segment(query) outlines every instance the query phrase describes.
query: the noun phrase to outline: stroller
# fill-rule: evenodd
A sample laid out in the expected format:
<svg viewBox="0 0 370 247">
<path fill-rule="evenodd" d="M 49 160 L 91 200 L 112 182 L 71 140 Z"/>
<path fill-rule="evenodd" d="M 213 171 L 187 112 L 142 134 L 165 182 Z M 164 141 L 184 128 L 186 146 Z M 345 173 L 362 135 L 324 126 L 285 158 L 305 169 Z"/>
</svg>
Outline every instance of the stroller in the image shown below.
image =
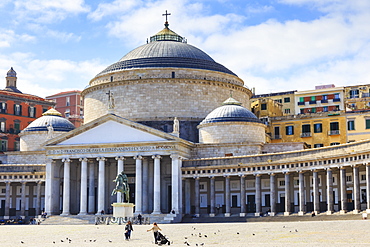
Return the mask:
<svg viewBox="0 0 370 247">
<path fill-rule="evenodd" d="M 164 244 L 170 245 L 170 241 L 160 232 L 158 231 L 157 235 L 156 242 L 158 245 L 166 245 Z"/>
</svg>

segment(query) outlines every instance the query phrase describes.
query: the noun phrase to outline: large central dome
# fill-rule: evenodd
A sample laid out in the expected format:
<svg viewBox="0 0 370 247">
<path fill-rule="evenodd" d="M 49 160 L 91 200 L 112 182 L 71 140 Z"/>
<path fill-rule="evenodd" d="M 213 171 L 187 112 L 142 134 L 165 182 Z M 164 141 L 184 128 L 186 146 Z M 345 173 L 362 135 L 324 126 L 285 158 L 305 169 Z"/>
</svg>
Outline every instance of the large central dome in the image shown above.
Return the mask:
<svg viewBox="0 0 370 247">
<path fill-rule="evenodd" d="M 166 23 L 164 29 L 150 38 L 150 42 L 135 49 L 128 53 L 117 62 L 111 65 L 97 75 L 100 76 L 105 74 L 122 70 L 140 68 L 187 68 L 208 70 L 221 72 L 235 75 L 234 73 L 222 65 L 216 62 L 207 54 L 201 50 L 191 45 L 187 44 L 185 39 L 168 28 L 168 23 Z"/>
</svg>

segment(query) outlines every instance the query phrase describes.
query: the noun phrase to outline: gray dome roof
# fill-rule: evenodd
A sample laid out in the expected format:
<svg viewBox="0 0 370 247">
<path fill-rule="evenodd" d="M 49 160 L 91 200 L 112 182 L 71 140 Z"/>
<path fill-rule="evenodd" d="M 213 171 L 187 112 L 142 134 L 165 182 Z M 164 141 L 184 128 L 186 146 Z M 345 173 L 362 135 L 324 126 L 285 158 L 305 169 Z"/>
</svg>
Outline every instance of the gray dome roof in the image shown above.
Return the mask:
<svg viewBox="0 0 370 247">
<path fill-rule="evenodd" d="M 111 65 L 97 75 L 98 76 L 117 71 L 136 68 L 167 68 L 171 67 L 178 68 L 188 68 L 210 70 L 227 73 L 229 74 L 236 75 L 234 73 L 222 65 L 214 61 L 211 57 L 201 50 L 193 46 L 186 43 L 185 39 L 169 29 L 168 30 L 168 25 L 160 32 L 150 38 L 151 42 L 141 46 L 133 50 L 120 59 L 119 61 Z"/>
<path fill-rule="evenodd" d="M 223 104 L 224 105 L 217 108 L 207 115 L 205 119 L 199 124 L 202 124 L 220 122 L 253 122 L 262 123 L 252 112 L 241 106 L 241 103 L 232 98 L 227 99 Z"/>
<path fill-rule="evenodd" d="M 7 77 L 16 77 L 17 74 L 14 70 L 12 66 L 11 68 L 7 73 Z"/>
<path fill-rule="evenodd" d="M 69 120 L 62 117 L 61 114 L 54 109 L 49 110 L 43 114 L 43 116 L 35 120 L 25 128 L 22 132 L 41 131 L 48 131 L 48 126 L 50 125 L 52 126 L 54 131 L 62 131 L 67 132 L 72 130 L 76 128 L 75 127 Z"/>
</svg>

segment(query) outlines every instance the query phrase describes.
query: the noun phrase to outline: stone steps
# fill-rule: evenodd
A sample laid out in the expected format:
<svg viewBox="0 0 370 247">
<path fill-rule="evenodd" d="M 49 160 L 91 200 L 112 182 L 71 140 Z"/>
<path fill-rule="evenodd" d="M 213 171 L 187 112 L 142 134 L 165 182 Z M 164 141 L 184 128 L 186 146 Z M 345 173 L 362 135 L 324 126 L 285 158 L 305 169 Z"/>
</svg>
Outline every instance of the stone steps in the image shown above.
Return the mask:
<svg viewBox="0 0 370 247">
<path fill-rule="evenodd" d="M 41 219 L 41 224 L 44 225 L 79 225 L 94 224 L 95 222 L 95 215 L 89 215 L 81 216 L 75 215 L 63 216 L 59 216 L 51 215 L 53 216 L 49 216 L 45 219 Z"/>
<path fill-rule="evenodd" d="M 307 221 L 325 221 L 348 220 L 362 220 L 362 214 L 352 214 L 351 212 L 346 214 L 339 214 L 339 212 L 331 215 L 326 215 L 326 213 L 322 213 L 312 217 L 310 213 L 306 214 L 302 216 L 298 216 L 298 214 L 292 214 L 288 216 L 284 216 L 283 214 L 278 214 L 275 216 L 256 217 L 251 214 L 246 217 L 239 217 L 239 215 L 232 215 L 229 217 L 225 217 L 221 214 L 214 217 L 204 216 L 197 218 L 195 218 L 188 216 L 183 217 L 182 223 L 210 223 L 233 222 L 284 222 Z"/>
</svg>

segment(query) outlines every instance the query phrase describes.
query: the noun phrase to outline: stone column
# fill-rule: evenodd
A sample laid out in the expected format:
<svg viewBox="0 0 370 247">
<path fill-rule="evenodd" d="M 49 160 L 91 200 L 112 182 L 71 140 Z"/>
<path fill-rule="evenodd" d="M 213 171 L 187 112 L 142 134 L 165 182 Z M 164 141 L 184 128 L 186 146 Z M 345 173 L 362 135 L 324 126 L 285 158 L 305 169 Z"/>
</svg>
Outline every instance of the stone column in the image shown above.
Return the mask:
<svg viewBox="0 0 370 247">
<path fill-rule="evenodd" d="M 136 170 L 135 179 L 135 214 L 142 214 L 142 156 L 138 155 L 134 157 L 134 158 L 136 162 L 135 166 Z"/>
<path fill-rule="evenodd" d="M 354 208 L 353 213 L 356 214 L 360 213 L 361 209 L 360 194 L 360 185 L 359 172 L 359 168 L 356 164 L 354 167 L 353 165 L 353 179 L 354 197 Z"/>
<path fill-rule="evenodd" d="M 55 180 L 55 172 L 54 161 L 51 159 L 47 159 L 46 166 L 46 174 L 47 174 L 45 182 L 45 210 L 48 215 L 52 215 L 52 214 L 57 212 L 56 209 L 56 202 L 60 200 L 56 198 L 55 193 L 57 190 L 59 194 L 59 187 L 56 185 Z M 59 205 L 57 205 L 58 207 L 59 209 Z M 60 209 L 59 212 L 60 214 Z"/>
<path fill-rule="evenodd" d="M 299 210 L 298 215 L 303 216 L 305 213 L 305 194 L 304 177 L 304 172 L 300 171 L 299 174 Z"/>
<path fill-rule="evenodd" d="M 366 213 L 370 214 L 370 164 L 366 164 L 366 196 L 367 206 Z"/>
<path fill-rule="evenodd" d="M 69 158 L 65 158 L 61 161 L 64 163 L 64 169 L 63 188 L 63 208 L 61 216 L 62 215 L 69 215 L 70 213 L 70 164 L 71 160 Z"/>
<path fill-rule="evenodd" d="M 341 207 L 340 214 L 343 214 L 347 212 L 347 199 L 346 182 L 346 172 L 345 167 L 341 167 L 340 170 L 340 184 L 341 202 Z"/>
<path fill-rule="evenodd" d="M 172 199 L 172 210 L 174 210 L 176 214 L 180 213 L 180 204 L 179 206 L 180 198 L 180 191 L 179 176 L 181 176 L 180 173 L 180 157 L 176 154 L 172 154 L 170 157 L 172 161 L 171 164 L 172 169 L 171 170 L 171 179 Z"/>
<path fill-rule="evenodd" d="M 262 210 L 261 192 L 261 176 L 260 174 L 256 174 L 255 177 L 255 186 L 256 192 L 255 197 L 256 209 L 255 216 L 261 216 Z"/>
<path fill-rule="evenodd" d="M 25 216 L 25 212 L 26 198 L 26 183 L 27 182 L 23 181 L 21 183 L 21 211 L 20 213 L 22 218 L 26 217 Z"/>
<path fill-rule="evenodd" d="M 97 215 L 101 214 L 102 211 L 106 211 L 104 210 L 105 208 L 105 163 L 106 159 L 103 157 L 98 157 L 97 160 L 99 162 L 98 173 L 98 202 Z"/>
<path fill-rule="evenodd" d="M 11 201 L 10 194 L 11 186 L 11 182 L 7 181 L 6 182 L 6 187 L 5 200 L 5 204 L 4 219 L 9 219 L 10 213 L 10 199 Z"/>
<path fill-rule="evenodd" d="M 276 212 L 276 181 L 275 174 L 270 174 L 270 202 L 271 210 L 270 214 L 271 216 L 275 216 Z"/>
<path fill-rule="evenodd" d="M 216 216 L 215 215 L 215 178 L 216 177 L 212 176 L 210 178 L 210 212 L 209 216 L 212 217 Z"/>
<path fill-rule="evenodd" d="M 178 181 L 179 201 L 179 212 L 182 216 L 183 212 L 183 188 L 182 171 L 181 169 L 184 158 L 179 156 L 179 168 L 178 173 L 179 171 Z"/>
<path fill-rule="evenodd" d="M 152 214 L 161 214 L 161 189 L 160 191 L 161 187 L 160 168 L 160 162 L 161 156 L 159 155 L 153 155 L 152 157 L 154 160 L 154 186 L 153 205 L 153 210 Z"/>
<path fill-rule="evenodd" d="M 39 215 L 41 215 L 41 189 L 42 181 L 38 181 L 37 183 L 36 192 L 37 193 L 36 196 L 36 216 Z"/>
<path fill-rule="evenodd" d="M 185 201 L 185 214 L 191 214 L 191 188 L 190 179 L 185 179 L 185 192 L 184 194 L 185 198 L 184 203 Z"/>
<path fill-rule="evenodd" d="M 319 195 L 319 181 L 318 174 L 317 170 L 314 170 L 313 173 L 313 203 L 314 208 L 313 210 L 316 215 L 321 212 L 320 211 L 319 202 L 320 202 Z"/>
<path fill-rule="evenodd" d="M 240 198 L 241 208 L 240 217 L 245 217 L 246 215 L 246 197 L 245 180 L 245 175 L 240 175 Z"/>
<path fill-rule="evenodd" d="M 143 156 L 143 161 L 142 165 L 143 171 L 143 177 L 142 181 L 143 185 L 142 190 L 143 197 L 142 198 L 142 209 L 143 213 L 148 213 L 149 207 L 148 208 L 149 202 L 148 186 L 149 174 L 148 159 L 144 157 Z"/>
<path fill-rule="evenodd" d="M 199 181 L 200 183 L 200 179 L 199 177 L 195 177 L 195 201 L 194 199 L 195 203 L 195 216 L 198 217 L 200 216 L 200 186 Z"/>
<path fill-rule="evenodd" d="M 89 183 L 88 208 L 88 212 L 91 214 L 95 213 L 95 165 L 93 160 L 89 160 Z"/>
<path fill-rule="evenodd" d="M 226 211 L 225 213 L 225 217 L 230 217 L 231 215 L 231 209 L 230 202 L 231 204 L 230 191 L 230 176 L 226 176 L 225 179 L 225 194 L 226 192 L 225 201 L 225 207 Z"/>
<path fill-rule="evenodd" d="M 331 215 L 334 211 L 334 206 L 333 189 L 333 178 L 332 171 L 329 167 L 327 170 L 327 205 L 327 215 Z"/>
<path fill-rule="evenodd" d="M 87 213 L 87 186 L 88 174 L 87 163 L 88 159 L 86 158 L 80 158 L 79 160 L 81 163 L 81 181 L 80 204 L 80 210 L 79 215 L 86 215 Z"/>
<path fill-rule="evenodd" d="M 291 212 L 291 188 L 290 179 L 290 175 L 287 171 L 285 174 L 285 209 L 284 216 L 289 216 Z"/>
<path fill-rule="evenodd" d="M 114 158 L 117 160 L 117 175 L 124 171 L 124 163 L 125 157 L 121 156 L 118 156 Z M 122 197 L 121 192 L 117 192 L 117 202 L 120 203 L 122 202 Z"/>
</svg>

